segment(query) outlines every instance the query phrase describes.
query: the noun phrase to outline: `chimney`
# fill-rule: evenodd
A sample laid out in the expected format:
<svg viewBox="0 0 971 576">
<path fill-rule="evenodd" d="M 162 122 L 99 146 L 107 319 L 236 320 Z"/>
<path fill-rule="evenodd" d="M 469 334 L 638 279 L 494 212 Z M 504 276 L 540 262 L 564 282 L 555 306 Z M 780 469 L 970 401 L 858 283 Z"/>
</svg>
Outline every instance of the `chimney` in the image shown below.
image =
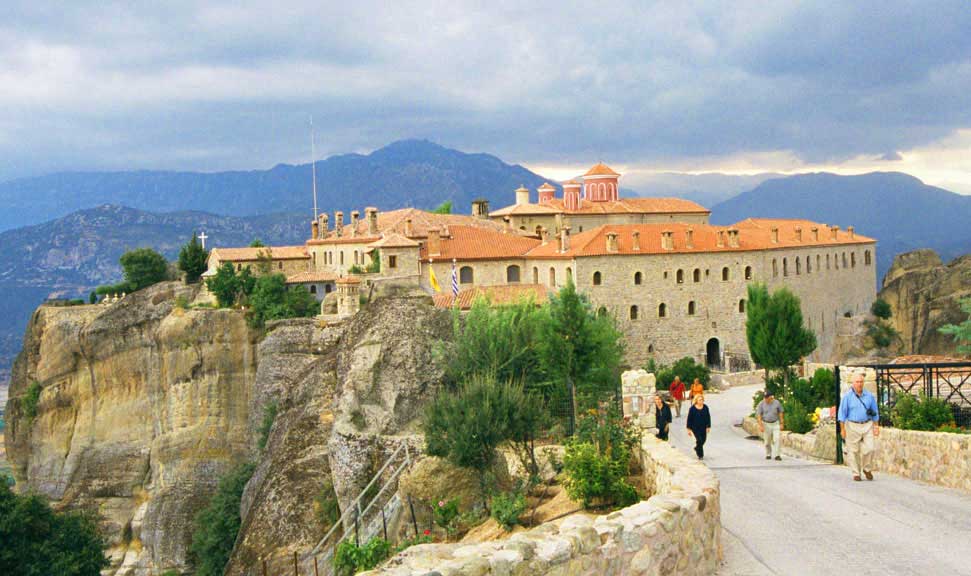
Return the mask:
<svg viewBox="0 0 971 576">
<path fill-rule="evenodd" d="M 686 248 L 690 249 L 694 248 L 693 241 L 693 229 L 688 228 L 685 233 L 686 245 L 685 243 Z"/>
<path fill-rule="evenodd" d="M 617 232 L 607 232 L 606 235 L 606 250 L 612 253 L 618 251 Z"/>
<path fill-rule="evenodd" d="M 504 216 L 503 219 L 504 224 L 505 228 L 504 228 L 507 232 L 513 229 L 511 218 L 508 216 Z"/>
<path fill-rule="evenodd" d="M 314 220 L 313 222 L 312 220 L 311 239 L 315 240 L 319 238 L 319 225 L 317 220 Z"/>
<path fill-rule="evenodd" d="M 635 251 L 640 251 L 640 232 L 636 230 L 632 232 L 632 249 Z"/>
<path fill-rule="evenodd" d="M 717 247 L 724 247 L 725 245 L 725 234 L 724 230 L 719 230 L 717 233 Z"/>
<path fill-rule="evenodd" d="M 328 235 L 329 231 L 329 217 L 326 213 L 322 213 L 318 215 L 318 234 L 319 238 L 323 239 Z"/>
<path fill-rule="evenodd" d="M 812 238 L 813 241 L 818 241 L 819 239 L 819 228 L 815 226 L 811 228 Z"/>
<path fill-rule="evenodd" d="M 441 242 L 440 229 L 436 227 L 433 227 L 428 230 L 427 247 L 428 256 L 432 257 L 441 255 Z"/>
<path fill-rule="evenodd" d="M 838 238 L 838 234 L 840 227 L 838 226 L 833 226 L 830 228 L 831 234 L 831 239 L 833 240 L 837 240 Z"/>
<path fill-rule="evenodd" d="M 673 242 L 673 232 L 669 230 L 661 231 L 662 239 L 662 249 L 670 251 L 674 249 Z"/>
<path fill-rule="evenodd" d="M 343 236 L 343 211 L 335 211 L 335 231 L 338 238 Z"/>
<path fill-rule="evenodd" d="M 488 200 L 484 199 L 476 199 L 472 201 L 472 216 L 476 218 L 483 219 L 487 219 L 489 216 L 489 204 Z"/>
<path fill-rule="evenodd" d="M 524 187 L 525 186 L 521 186 L 515 191 L 516 197 L 516 205 L 524 205 L 529 203 L 529 190 Z"/>
<path fill-rule="evenodd" d="M 555 188 L 548 183 L 544 183 L 543 185 L 538 188 L 538 202 L 541 204 L 545 204 L 550 202 L 554 198 L 555 194 Z"/>
<path fill-rule="evenodd" d="M 732 247 L 739 247 L 739 230 L 734 228 L 728 230 L 729 245 Z"/>
<path fill-rule="evenodd" d="M 368 236 L 376 236 L 379 234 L 378 225 L 378 211 L 376 207 L 367 207 L 365 210 L 368 228 Z"/>
<path fill-rule="evenodd" d="M 851 239 L 855 238 L 855 231 L 854 226 L 848 226 L 847 229 L 848 234 Z"/>
<path fill-rule="evenodd" d="M 542 245 L 547 244 L 549 239 L 547 228 L 540 226 L 538 231 L 541 241 Z"/>
<path fill-rule="evenodd" d="M 570 245 L 569 236 L 570 228 L 571 227 L 567 226 L 560 229 L 560 241 L 559 252 L 566 252 L 570 249 Z"/>
<path fill-rule="evenodd" d="M 360 220 L 360 213 L 357 209 L 350 212 L 351 220 L 351 236 L 357 236 L 359 220 Z"/>
<path fill-rule="evenodd" d="M 778 227 L 772 227 L 771 230 L 771 241 L 774 245 L 779 243 L 779 231 Z"/>
<path fill-rule="evenodd" d="M 404 226 L 404 235 L 410 238 L 414 236 L 414 232 L 413 228 L 412 219 L 410 218 L 406 218 Z"/>
<path fill-rule="evenodd" d="M 796 228 L 795 226 L 795 231 L 796 241 L 801 243 L 803 240 L 802 232 L 802 228 L 798 226 Z"/>
</svg>

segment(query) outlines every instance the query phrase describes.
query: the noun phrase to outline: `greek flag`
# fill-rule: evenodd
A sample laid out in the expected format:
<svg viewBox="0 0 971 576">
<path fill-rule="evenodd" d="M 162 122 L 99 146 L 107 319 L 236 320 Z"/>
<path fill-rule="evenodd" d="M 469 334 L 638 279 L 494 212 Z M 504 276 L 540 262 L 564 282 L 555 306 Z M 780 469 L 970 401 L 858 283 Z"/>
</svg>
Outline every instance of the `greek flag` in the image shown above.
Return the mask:
<svg viewBox="0 0 971 576">
<path fill-rule="evenodd" d="M 457 296 L 459 292 L 459 285 L 457 273 L 454 260 L 452 263 L 451 276 L 451 284 L 452 288 L 453 296 Z"/>
</svg>

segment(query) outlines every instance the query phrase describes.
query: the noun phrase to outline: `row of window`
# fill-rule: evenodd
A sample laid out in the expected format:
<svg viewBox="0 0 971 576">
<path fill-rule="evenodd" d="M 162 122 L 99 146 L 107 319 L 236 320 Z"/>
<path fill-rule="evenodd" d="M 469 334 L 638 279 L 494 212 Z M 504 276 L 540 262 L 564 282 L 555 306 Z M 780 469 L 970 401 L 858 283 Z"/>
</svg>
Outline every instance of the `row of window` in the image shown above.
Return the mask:
<svg viewBox="0 0 971 576">
<path fill-rule="evenodd" d="M 856 267 L 857 262 L 856 252 L 850 252 L 849 255 L 845 252 L 825 255 L 825 269 L 829 271 L 832 267 L 839 271 L 841 264 L 843 269 Z M 804 267 L 806 275 L 813 273 L 813 259 L 810 255 L 803 258 L 797 257 L 794 260 L 794 271 L 796 275 L 801 275 Z M 817 272 L 823 270 L 823 257 L 819 254 L 815 254 L 815 265 Z M 788 258 L 782 258 L 782 276 L 789 276 L 789 262 Z M 872 253 L 868 250 L 864 250 L 864 266 L 872 266 Z M 779 264 L 778 259 L 772 259 L 772 266 L 773 277 L 779 276 Z"/>
<path fill-rule="evenodd" d="M 463 266 L 458 270 L 459 284 L 473 284 L 475 281 L 474 269 L 470 266 Z M 521 270 L 519 265 L 510 265 L 506 267 L 506 283 L 521 283 Z M 554 267 L 550 267 L 548 271 L 548 285 L 552 287 L 557 286 L 557 272 Z M 540 272 L 538 267 L 533 267 L 532 271 L 533 275 L 532 284 L 540 284 Z M 567 267 L 565 271 L 566 275 L 566 281 L 572 280 L 572 267 Z"/>
<path fill-rule="evenodd" d="M 638 320 L 640 316 L 640 311 L 638 305 L 630 305 L 628 313 L 629 320 Z M 696 301 L 688 301 L 686 312 L 688 316 L 693 316 L 697 314 L 698 307 Z M 657 318 L 664 318 L 668 316 L 668 307 L 666 303 L 660 303 L 657 308 Z M 746 303 L 745 299 L 740 299 L 737 304 L 737 309 L 738 313 L 745 313 L 745 309 Z M 607 311 L 602 306 L 601 310 Z"/>
<path fill-rule="evenodd" d="M 602 285 L 603 281 L 603 274 L 599 271 L 595 271 L 592 278 L 592 282 L 594 286 Z M 731 280 L 731 270 L 728 266 L 722 268 L 721 273 L 721 279 L 726 282 Z M 695 283 L 700 283 L 702 276 L 701 268 L 695 268 L 692 273 L 692 278 Z M 643 273 L 638 271 L 633 274 L 633 281 L 634 285 L 641 285 L 643 281 Z M 685 282 L 685 272 L 682 268 L 676 271 L 676 282 L 680 284 Z M 744 267 L 744 276 L 745 280 L 751 280 L 753 277 L 753 270 L 751 266 Z M 709 276 L 709 270 L 705 269 L 705 276 Z M 664 278 L 668 278 L 668 272 L 664 271 Z"/>
</svg>

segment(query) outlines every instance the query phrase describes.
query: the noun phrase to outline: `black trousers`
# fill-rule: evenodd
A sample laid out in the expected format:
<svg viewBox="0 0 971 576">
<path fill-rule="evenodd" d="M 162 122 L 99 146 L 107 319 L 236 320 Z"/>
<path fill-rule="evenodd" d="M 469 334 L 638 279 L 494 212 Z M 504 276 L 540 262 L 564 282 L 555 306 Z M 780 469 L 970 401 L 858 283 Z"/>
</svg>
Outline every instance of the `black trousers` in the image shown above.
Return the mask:
<svg viewBox="0 0 971 576">
<path fill-rule="evenodd" d="M 701 429 L 699 430 L 691 430 L 696 440 L 695 450 L 696 454 L 699 458 L 704 458 L 704 445 L 706 441 L 707 437 L 707 429 Z"/>
<path fill-rule="evenodd" d="M 659 440 L 668 441 L 668 426 L 661 426 L 656 436 Z"/>
</svg>

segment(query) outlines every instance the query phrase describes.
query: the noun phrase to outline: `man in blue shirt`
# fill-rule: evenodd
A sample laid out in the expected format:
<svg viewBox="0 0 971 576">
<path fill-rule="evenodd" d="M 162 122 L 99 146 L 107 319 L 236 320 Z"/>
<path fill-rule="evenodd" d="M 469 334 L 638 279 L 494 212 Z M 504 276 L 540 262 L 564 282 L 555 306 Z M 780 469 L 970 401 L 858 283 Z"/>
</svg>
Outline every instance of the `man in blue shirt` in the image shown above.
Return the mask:
<svg viewBox="0 0 971 576">
<path fill-rule="evenodd" d="M 863 388 L 864 378 L 863 373 L 856 373 L 852 378 L 852 389 L 842 397 L 838 411 L 838 419 L 848 464 L 853 472 L 853 481 L 861 481 L 861 474 L 869 480 L 873 480 L 872 467 L 872 455 L 875 447 L 874 438 L 879 435 L 879 413 L 875 396 Z"/>
</svg>

